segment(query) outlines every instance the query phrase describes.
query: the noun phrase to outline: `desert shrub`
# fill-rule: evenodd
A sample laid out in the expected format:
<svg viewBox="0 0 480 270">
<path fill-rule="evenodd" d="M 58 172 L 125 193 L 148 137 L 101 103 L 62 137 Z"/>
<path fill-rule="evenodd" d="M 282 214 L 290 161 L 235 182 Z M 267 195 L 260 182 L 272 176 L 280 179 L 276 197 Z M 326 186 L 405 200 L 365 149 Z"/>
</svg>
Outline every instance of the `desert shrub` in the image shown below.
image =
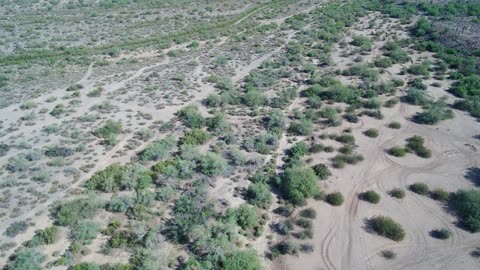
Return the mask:
<svg viewBox="0 0 480 270">
<path fill-rule="evenodd" d="M 405 235 L 405 233 L 401 225 L 397 223 L 392 219 L 390 217 L 382 216 L 376 216 L 369 220 L 369 225 L 373 231 L 380 235 L 390 239 L 398 242 L 404 239 Z"/>
<path fill-rule="evenodd" d="M 73 150 L 67 147 L 57 146 L 50 146 L 45 149 L 44 154 L 49 157 L 67 157 L 73 154 Z"/>
<path fill-rule="evenodd" d="M 325 198 L 325 201 L 331 205 L 334 206 L 339 206 L 343 204 L 344 200 L 344 199 L 343 195 L 339 192 L 332 192 L 334 193 L 327 194 Z"/>
<path fill-rule="evenodd" d="M 415 105 L 419 105 L 423 106 L 428 104 L 431 101 L 425 96 L 425 92 L 421 90 L 414 88 L 410 88 L 408 91 L 406 96 L 405 97 L 405 101 L 410 104 Z"/>
<path fill-rule="evenodd" d="M 312 168 L 320 180 L 324 180 L 331 176 L 331 173 L 328 167 L 324 164 L 322 164 L 320 163 L 313 166 Z"/>
<path fill-rule="evenodd" d="M 194 128 L 186 133 L 185 134 L 181 140 L 182 144 L 186 144 L 199 145 L 206 143 L 211 137 L 209 133 L 201 129 Z"/>
<path fill-rule="evenodd" d="M 300 218 L 296 220 L 295 223 L 298 226 L 305 229 L 311 229 L 312 227 L 312 222 L 310 220 L 302 218 Z"/>
<path fill-rule="evenodd" d="M 101 203 L 99 199 L 92 195 L 89 196 L 68 201 L 61 203 L 56 203 L 52 208 L 50 212 L 57 225 L 63 226 L 72 225 L 76 224 L 80 220 L 92 218 L 98 211 L 101 205 Z"/>
<path fill-rule="evenodd" d="M 459 100 L 455 101 L 454 105 L 454 108 L 465 111 L 469 112 L 473 117 L 480 118 L 480 97 L 471 97 L 471 98 L 463 100 Z"/>
<path fill-rule="evenodd" d="M 417 115 L 414 115 L 412 120 L 417 123 L 431 125 L 437 124 L 439 122 L 443 120 L 450 119 L 454 117 L 453 111 L 450 109 L 445 108 L 445 103 L 441 102 L 437 102 L 424 111 L 416 114 Z"/>
<path fill-rule="evenodd" d="M 65 111 L 65 106 L 62 104 L 57 104 L 54 108 L 50 113 L 50 115 L 54 116 L 58 116 L 64 113 Z"/>
<path fill-rule="evenodd" d="M 308 151 L 308 149 L 307 145 L 303 142 L 299 142 L 295 144 L 288 150 L 288 156 L 293 159 L 299 159 L 305 155 Z"/>
<path fill-rule="evenodd" d="M 85 187 L 90 190 L 99 190 L 105 192 L 114 192 L 120 190 L 145 189 L 153 182 L 151 175 L 152 175 L 151 171 L 145 170 L 138 165 L 126 165 L 122 166 L 117 164 L 112 164 L 103 170 L 97 172 L 85 183 Z"/>
<path fill-rule="evenodd" d="M 305 136 L 306 135 L 310 135 L 313 131 L 313 123 L 311 122 L 312 121 L 307 119 L 303 119 L 299 121 L 295 121 L 290 124 L 288 131 L 297 135 L 301 135 Z"/>
<path fill-rule="evenodd" d="M 375 129 L 371 128 L 373 129 L 369 129 L 365 131 L 364 132 L 364 133 L 367 137 L 374 138 L 378 137 L 379 133 L 377 129 Z"/>
<path fill-rule="evenodd" d="M 195 105 L 190 105 L 183 108 L 177 112 L 177 115 L 184 125 L 190 128 L 201 128 L 205 125 L 206 121 Z"/>
<path fill-rule="evenodd" d="M 424 141 L 423 137 L 415 135 L 415 136 L 408 138 L 407 141 L 408 142 L 406 146 L 409 150 L 413 151 L 416 155 L 421 157 L 424 158 L 430 158 L 432 154 L 431 150 L 425 147 L 424 145 Z"/>
<path fill-rule="evenodd" d="M 97 235 L 100 230 L 100 224 L 96 222 L 83 220 L 85 221 L 80 221 L 73 226 L 72 231 L 72 237 L 74 240 L 81 241 L 85 241 L 95 239 Z"/>
<path fill-rule="evenodd" d="M 352 40 L 351 44 L 355 46 L 360 47 L 361 50 L 370 50 L 373 44 L 372 40 L 369 38 L 365 36 L 354 36 L 352 39 Z"/>
<path fill-rule="evenodd" d="M 261 106 L 266 104 L 267 100 L 267 99 L 263 94 L 260 89 L 259 89 L 255 87 L 248 87 L 247 91 L 246 92 L 242 97 L 242 103 L 250 107 L 256 107 Z"/>
<path fill-rule="evenodd" d="M 391 148 L 388 151 L 389 154 L 398 157 L 402 157 L 406 155 L 407 151 L 406 149 L 401 147 L 395 146 Z"/>
<path fill-rule="evenodd" d="M 100 138 L 108 139 L 111 134 L 116 135 L 120 133 L 122 129 L 122 127 L 121 123 L 110 120 L 108 120 L 103 126 L 93 131 L 93 135 Z"/>
<path fill-rule="evenodd" d="M 47 258 L 46 256 L 39 252 L 33 249 L 28 248 L 26 249 L 22 249 L 13 255 L 10 260 L 5 267 L 6 270 L 39 270 L 43 269 L 42 264 Z"/>
<path fill-rule="evenodd" d="M 293 206 L 291 205 L 285 205 L 277 207 L 276 210 L 275 208 L 273 212 L 280 215 L 284 217 L 289 217 L 293 214 L 295 210 Z"/>
<path fill-rule="evenodd" d="M 305 218 L 314 219 L 316 216 L 316 210 L 312 208 L 309 208 L 305 209 L 300 212 L 300 216 L 304 217 Z"/>
<path fill-rule="evenodd" d="M 355 139 L 353 135 L 347 134 L 343 134 L 336 137 L 335 136 L 335 140 L 341 143 L 346 144 L 352 144 L 352 146 L 355 142 Z"/>
<path fill-rule="evenodd" d="M 410 74 L 426 76 L 428 76 L 430 75 L 429 66 L 430 68 L 430 63 L 424 63 L 416 65 L 415 64 L 410 66 L 407 70 Z"/>
<path fill-rule="evenodd" d="M 153 137 L 154 133 L 153 131 L 148 128 L 142 128 L 136 133 L 139 138 L 143 141 L 147 141 Z"/>
<path fill-rule="evenodd" d="M 5 231 L 5 235 L 7 235 L 9 237 L 14 237 L 19 234 L 26 232 L 28 225 L 25 221 L 16 221 L 9 225 L 9 226 Z"/>
<path fill-rule="evenodd" d="M 225 151 L 225 155 L 232 165 L 237 166 L 243 165 L 247 162 L 246 158 L 244 154 L 238 147 L 234 146 L 230 146 L 226 152 Z"/>
<path fill-rule="evenodd" d="M 375 59 L 374 64 L 376 67 L 385 68 L 391 67 L 394 63 L 392 59 L 388 57 L 380 57 Z"/>
<path fill-rule="evenodd" d="M 75 264 L 72 268 L 72 270 L 100 270 L 100 268 L 96 263 L 86 262 L 80 262 L 82 263 Z"/>
<path fill-rule="evenodd" d="M 294 229 L 294 225 L 292 221 L 289 218 L 288 220 L 280 222 L 276 224 L 276 230 L 279 234 L 283 235 L 287 235 Z"/>
<path fill-rule="evenodd" d="M 480 76 L 478 75 L 471 75 L 464 77 L 460 78 L 457 82 L 455 82 L 449 90 L 451 93 L 458 97 L 465 98 L 469 97 L 478 96 L 480 95 L 479 88 L 480 90 Z"/>
<path fill-rule="evenodd" d="M 223 264 L 223 269 L 230 270 L 259 270 L 264 269 L 256 253 L 253 249 L 246 249 L 244 250 L 238 250 L 229 255 L 224 257 Z"/>
<path fill-rule="evenodd" d="M 4 143 L 0 143 L 0 157 L 5 155 L 8 151 L 9 150 L 9 146 L 8 145 Z"/>
<path fill-rule="evenodd" d="M 128 196 L 112 196 L 112 197 L 108 202 L 105 207 L 106 210 L 110 212 L 124 212 L 133 204 L 132 199 Z"/>
<path fill-rule="evenodd" d="M 359 119 L 357 115 L 349 113 L 350 114 L 345 114 L 344 117 L 348 122 L 353 123 L 358 123 L 359 121 Z"/>
<path fill-rule="evenodd" d="M 388 124 L 389 129 L 390 128 L 395 129 L 399 129 L 401 128 L 401 124 L 399 122 L 395 121 L 391 122 Z"/>
<path fill-rule="evenodd" d="M 248 205 L 246 204 L 242 204 L 237 208 L 233 209 L 231 208 L 227 209 L 226 213 L 225 214 L 224 220 L 233 222 L 235 223 L 243 229 L 245 230 L 254 228 L 258 224 L 259 220 L 256 212 L 256 208 Z"/>
<path fill-rule="evenodd" d="M 175 138 L 172 136 L 165 137 L 165 138 L 151 142 L 147 147 L 138 154 L 141 161 L 156 161 L 163 158 L 167 157 L 169 153 L 175 145 Z"/>
<path fill-rule="evenodd" d="M 381 108 L 382 104 L 382 102 L 376 98 L 371 98 L 366 101 L 365 100 L 364 105 L 363 103 L 364 108 L 371 109 L 377 109 Z"/>
<path fill-rule="evenodd" d="M 397 98 L 392 98 L 388 99 L 385 103 L 384 106 L 388 108 L 393 108 L 397 103 L 398 105 L 399 99 Z"/>
<path fill-rule="evenodd" d="M 318 153 L 322 151 L 323 151 L 324 147 L 322 144 L 312 144 L 309 149 L 309 153 Z"/>
<path fill-rule="evenodd" d="M 411 184 L 409 187 L 410 190 L 420 195 L 428 195 L 429 191 L 429 186 L 424 183 L 413 183 L 415 184 Z"/>
<path fill-rule="evenodd" d="M 366 81 L 370 82 L 374 82 L 378 80 L 379 78 L 379 73 L 377 70 L 369 68 L 368 65 L 364 64 L 354 64 L 346 70 L 343 71 L 343 75 L 346 76 L 356 76 L 361 78 Z"/>
<path fill-rule="evenodd" d="M 198 168 L 201 173 L 210 176 L 216 176 L 225 175 L 229 168 L 228 162 L 221 156 L 212 152 L 208 152 L 198 160 Z"/>
<path fill-rule="evenodd" d="M 25 171 L 27 170 L 29 166 L 28 161 L 25 157 L 21 156 L 11 159 L 7 165 L 7 170 L 11 172 L 20 172 Z"/>
<path fill-rule="evenodd" d="M 439 239 L 445 240 L 450 238 L 452 234 L 452 233 L 449 229 L 444 228 L 440 229 L 432 230 L 430 233 L 432 237 Z"/>
<path fill-rule="evenodd" d="M 380 252 L 380 255 L 386 259 L 394 259 L 396 257 L 396 253 L 392 252 L 394 251 L 388 250 L 384 250 Z"/>
<path fill-rule="evenodd" d="M 436 188 L 438 189 L 434 189 L 431 193 L 431 196 L 434 200 L 441 201 L 443 202 L 448 200 L 450 196 L 450 193 L 440 188 Z"/>
<path fill-rule="evenodd" d="M 290 240 L 285 240 L 287 241 L 283 241 L 275 245 L 272 249 L 272 253 L 287 254 L 293 255 L 298 254 L 299 248 L 298 244 L 297 244 Z"/>
<path fill-rule="evenodd" d="M 282 133 L 285 127 L 285 123 L 286 119 L 282 110 L 278 109 L 272 109 L 268 114 L 268 115 L 265 120 L 265 125 L 268 130 L 279 134 Z"/>
<path fill-rule="evenodd" d="M 468 191 L 464 190 L 460 190 L 453 195 L 451 199 L 451 204 L 456 213 L 459 217 L 463 225 L 474 233 L 480 231 L 480 190 L 473 189 Z"/>
<path fill-rule="evenodd" d="M 403 189 L 397 188 L 392 189 L 389 193 L 392 197 L 399 199 L 403 199 L 405 196 L 405 191 Z"/>
<path fill-rule="evenodd" d="M 249 203 L 258 207 L 267 209 L 270 204 L 271 204 L 272 198 L 269 186 L 267 184 L 259 182 L 260 183 L 254 183 L 250 184 L 247 190 L 246 194 L 246 198 Z"/>
<path fill-rule="evenodd" d="M 375 204 L 379 203 L 381 198 L 380 196 L 381 195 L 376 192 L 372 190 L 370 190 L 365 192 L 359 195 L 361 199 L 371 203 Z"/>
<path fill-rule="evenodd" d="M 255 151 L 262 154 L 268 154 L 276 148 L 278 143 L 278 135 L 274 133 L 264 133 L 254 136 L 255 137 L 250 137 L 245 140 L 243 145 L 246 150 L 252 152 L 250 151 Z"/>
<path fill-rule="evenodd" d="M 298 205 L 304 203 L 305 199 L 313 196 L 319 192 L 318 182 L 318 178 L 312 168 L 308 168 L 296 167 L 294 168 L 287 168 L 280 177 L 280 188 L 284 197 L 291 202 Z"/>
<path fill-rule="evenodd" d="M 58 227 L 54 226 L 51 226 L 44 229 L 45 230 L 40 230 L 36 231 L 34 237 L 30 240 L 24 244 L 28 247 L 36 247 L 42 245 L 47 245 L 52 244 L 55 242 L 57 235 L 58 231 Z"/>
</svg>

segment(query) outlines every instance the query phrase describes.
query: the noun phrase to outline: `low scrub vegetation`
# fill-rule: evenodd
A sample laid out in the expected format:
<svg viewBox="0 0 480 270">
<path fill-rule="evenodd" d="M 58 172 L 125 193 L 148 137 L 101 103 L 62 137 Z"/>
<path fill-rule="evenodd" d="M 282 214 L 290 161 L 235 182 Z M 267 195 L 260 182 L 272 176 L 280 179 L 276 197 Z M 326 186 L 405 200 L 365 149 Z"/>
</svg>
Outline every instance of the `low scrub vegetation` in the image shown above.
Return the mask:
<svg viewBox="0 0 480 270">
<path fill-rule="evenodd" d="M 383 216 L 378 216 L 371 218 L 368 222 L 368 226 L 376 233 L 380 235 L 395 241 L 398 242 L 404 239 L 405 233 L 402 226 L 389 217 Z"/>
</svg>

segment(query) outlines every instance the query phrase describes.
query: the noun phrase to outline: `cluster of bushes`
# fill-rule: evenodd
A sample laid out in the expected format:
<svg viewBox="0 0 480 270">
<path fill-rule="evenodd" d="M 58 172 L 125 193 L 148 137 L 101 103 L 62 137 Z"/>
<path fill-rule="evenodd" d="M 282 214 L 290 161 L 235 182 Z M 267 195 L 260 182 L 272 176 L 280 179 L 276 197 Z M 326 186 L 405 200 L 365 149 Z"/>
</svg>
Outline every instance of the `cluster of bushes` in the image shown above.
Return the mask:
<svg viewBox="0 0 480 270">
<path fill-rule="evenodd" d="M 430 106 L 424 111 L 415 115 L 414 116 L 412 120 L 417 123 L 424 124 L 433 125 L 443 120 L 450 119 L 454 117 L 453 111 L 451 109 L 447 109 L 445 103 L 441 101 L 435 103 Z"/>
<path fill-rule="evenodd" d="M 320 180 L 324 180 L 331 176 L 331 172 L 329 168 L 324 164 L 319 163 L 319 164 L 314 165 L 312 168 L 317 176 Z"/>
<path fill-rule="evenodd" d="M 50 146 L 45 149 L 44 154 L 49 157 L 67 157 L 72 155 L 73 154 L 73 150 L 71 148 L 60 146 Z"/>
<path fill-rule="evenodd" d="M 141 161 L 155 161 L 167 157 L 175 145 L 176 141 L 174 137 L 172 136 L 168 136 L 164 138 L 163 139 L 154 141 L 148 145 L 145 149 L 141 151 L 138 155 Z"/>
<path fill-rule="evenodd" d="M 206 143 L 211 137 L 209 133 L 201 129 L 195 128 L 185 133 L 185 134 L 181 139 L 181 143 L 183 144 L 200 145 Z"/>
<path fill-rule="evenodd" d="M 6 270 L 12 270 L 25 269 L 38 270 L 42 269 L 42 264 L 46 261 L 47 257 L 41 253 L 34 249 L 29 248 L 25 248 L 20 250 L 13 255 L 5 267 Z"/>
<path fill-rule="evenodd" d="M 14 222 L 11 224 L 9 226 L 5 231 L 5 235 L 6 235 L 9 237 L 14 237 L 19 234 L 26 232 L 28 225 L 25 221 L 16 221 L 18 222 Z"/>
<path fill-rule="evenodd" d="M 364 64 L 354 64 L 346 70 L 344 70 L 342 74 L 345 76 L 356 76 L 361 78 L 365 81 L 370 82 L 376 82 L 379 78 L 379 73 L 376 69 L 371 69 L 368 65 Z"/>
<path fill-rule="evenodd" d="M 266 209 L 271 204 L 272 198 L 270 188 L 266 183 L 258 182 L 259 183 L 254 183 L 250 184 L 246 192 L 246 198 L 247 202 L 258 207 Z"/>
<path fill-rule="evenodd" d="M 135 164 L 131 165 L 124 165 L 112 164 L 103 170 L 95 173 L 90 179 L 85 182 L 85 187 L 90 190 L 98 190 L 104 192 L 115 192 L 121 190 L 146 189 L 152 184 L 152 172 L 144 169 L 140 166 Z"/>
<path fill-rule="evenodd" d="M 413 152 L 418 156 L 419 156 L 423 158 L 429 158 L 433 155 L 432 154 L 431 150 L 425 147 L 424 144 L 424 139 L 421 137 L 417 135 L 407 139 L 407 143 L 406 148 Z"/>
</svg>

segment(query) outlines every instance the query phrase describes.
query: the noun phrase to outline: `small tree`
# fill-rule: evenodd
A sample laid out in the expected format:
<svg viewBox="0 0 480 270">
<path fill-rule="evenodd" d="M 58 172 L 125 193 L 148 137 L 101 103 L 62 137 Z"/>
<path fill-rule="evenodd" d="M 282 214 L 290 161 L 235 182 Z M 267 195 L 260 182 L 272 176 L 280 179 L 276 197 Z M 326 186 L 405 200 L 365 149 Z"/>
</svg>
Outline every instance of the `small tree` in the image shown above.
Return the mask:
<svg viewBox="0 0 480 270">
<path fill-rule="evenodd" d="M 380 194 L 372 190 L 370 190 L 365 192 L 359 195 L 361 199 L 371 203 L 376 204 L 380 202 Z"/>
<path fill-rule="evenodd" d="M 325 201 L 333 206 L 339 206 L 344 203 L 344 198 L 342 194 L 339 192 L 335 192 L 328 194 L 325 199 Z"/>
<path fill-rule="evenodd" d="M 398 242 L 404 239 L 405 235 L 405 233 L 401 225 L 397 223 L 392 219 L 390 217 L 382 216 L 377 216 L 370 219 L 369 224 L 369 225 L 373 231 L 374 231 L 378 234 L 385 237 Z"/>
</svg>

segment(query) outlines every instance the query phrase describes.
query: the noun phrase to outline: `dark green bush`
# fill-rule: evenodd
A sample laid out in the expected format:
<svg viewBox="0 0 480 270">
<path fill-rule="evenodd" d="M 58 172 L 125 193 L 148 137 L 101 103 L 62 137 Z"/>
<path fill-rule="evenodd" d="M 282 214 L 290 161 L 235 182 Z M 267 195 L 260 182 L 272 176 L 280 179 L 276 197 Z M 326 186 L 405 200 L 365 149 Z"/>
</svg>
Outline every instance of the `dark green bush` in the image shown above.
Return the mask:
<svg viewBox="0 0 480 270">
<path fill-rule="evenodd" d="M 48 257 L 39 252 L 33 249 L 28 248 L 26 249 L 21 249 L 10 258 L 10 260 L 5 267 L 6 270 L 39 270 L 43 269 L 42 264 Z"/>
<path fill-rule="evenodd" d="M 156 161 L 163 158 L 167 157 L 170 152 L 175 145 L 176 139 L 172 136 L 168 136 L 160 140 L 157 140 L 151 143 L 142 151 L 138 154 L 140 159 L 143 161 Z"/>
<path fill-rule="evenodd" d="M 52 227 L 48 227 L 45 229 L 36 231 L 34 237 L 26 243 L 27 248 L 28 247 L 36 247 L 42 245 L 47 245 L 52 244 L 56 241 L 58 231 L 58 227 L 54 226 L 50 226 Z"/>
<path fill-rule="evenodd" d="M 90 190 L 99 190 L 105 192 L 113 192 L 121 190 L 144 189 L 150 186 L 153 181 L 152 178 L 152 172 L 144 169 L 138 165 L 126 165 L 122 166 L 117 164 L 112 164 L 103 170 L 97 172 L 85 183 L 85 187 Z"/>
<path fill-rule="evenodd" d="M 327 195 L 326 194 L 325 201 L 333 206 L 339 206 L 344 203 L 344 198 L 342 194 L 339 192 L 334 192 Z"/>
<path fill-rule="evenodd" d="M 51 214 L 55 221 L 55 223 L 61 226 L 74 225 L 79 221 L 85 219 L 89 219 L 94 217 L 101 205 L 101 203 L 98 198 L 97 198 L 92 195 L 88 197 L 80 198 L 65 202 L 61 203 L 57 203 L 53 206 L 51 210 Z"/>
<path fill-rule="evenodd" d="M 303 135 L 301 136 L 310 135 L 313 131 L 313 123 L 309 120 L 307 119 L 303 119 L 299 121 L 295 121 L 290 124 L 288 131 L 297 135 Z"/>
<path fill-rule="evenodd" d="M 405 148 L 395 146 L 395 147 L 390 148 L 388 151 L 388 153 L 394 156 L 398 157 L 402 157 L 406 155 L 407 151 Z"/>
<path fill-rule="evenodd" d="M 399 129 L 401 128 L 401 124 L 398 122 L 394 121 L 388 124 L 389 129 L 390 128 L 395 129 Z"/>
<path fill-rule="evenodd" d="M 389 193 L 392 197 L 394 197 L 398 199 L 403 199 L 405 196 L 405 191 L 403 189 L 397 188 L 392 189 Z"/>
<path fill-rule="evenodd" d="M 258 207 L 267 209 L 271 202 L 272 198 L 270 189 L 268 185 L 264 183 L 258 182 L 260 183 L 254 183 L 250 184 L 247 190 L 246 194 L 246 198 L 249 203 Z"/>
<path fill-rule="evenodd" d="M 186 133 L 185 134 L 183 138 L 181 140 L 182 144 L 186 144 L 199 145 L 206 143 L 211 137 L 209 133 L 201 129 L 194 128 Z"/>
<path fill-rule="evenodd" d="M 319 192 L 318 182 L 318 178 L 315 173 L 313 169 L 305 167 L 297 167 L 293 168 L 287 168 L 280 177 L 281 181 L 280 184 L 280 188 L 282 192 L 284 197 L 294 204 L 300 205 L 304 203 L 305 199 L 311 197 L 315 195 Z"/>
<path fill-rule="evenodd" d="M 456 213 L 459 217 L 463 225 L 467 228 L 473 232 L 480 232 L 480 190 L 473 189 L 468 191 L 464 190 L 460 190 L 453 195 L 450 201 L 452 206 Z"/>
<path fill-rule="evenodd" d="M 374 138 L 378 137 L 379 133 L 377 129 L 375 129 L 371 128 L 373 129 L 369 129 L 365 131 L 364 132 L 364 133 L 367 137 Z"/>
<path fill-rule="evenodd" d="M 184 125 L 190 128 L 201 128 L 205 125 L 206 121 L 195 105 L 190 105 L 183 108 L 179 111 L 178 110 L 177 115 L 180 119 Z"/>
<path fill-rule="evenodd" d="M 300 212 L 300 216 L 305 217 L 303 218 L 307 218 L 314 219 L 316 216 L 316 210 L 312 208 L 308 208 L 306 209 L 305 209 Z"/>
<path fill-rule="evenodd" d="M 262 270 L 263 268 L 262 264 L 259 259 L 256 253 L 253 249 L 247 249 L 245 250 L 239 250 L 234 252 L 225 257 L 223 261 L 223 269 L 228 270 Z"/>
<path fill-rule="evenodd" d="M 96 263 L 84 262 L 80 262 L 82 263 L 75 264 L 72 268 L 72 270 L 100 270 L 100 268 Z"/>
<path fill-rule="evenodd" d="M 423 137 L 415 135 L 415 136 L 408 138 L 407 141 L 408 142 L 406 146 L 408 149 L 414 152 L 419 156 L 423 158 L 430 158 L 432 154 L 430 149 L 426 148 L 423 144 L 424 144 L 424 140 Z"/>
<path fill-rule="evenodd" d="M 450 193 L 440 188 L 436 188 L 438 189 L 433 190 L 431 194 L 431 196 L 434 200 L 441 201 L 443 202 L 448 200 L 450 196 Z"/>
<path fill-rule="evenodd" d="M 429 194 L 429 186 L 424 183 L 413 183 L 415 184 L 411 184 L 409 187 L 410 190 L 420 195 L 424 195 L 424 196 Z"/>
<path fill-rule="evenodd" d="M 381 195 L 376 192 L 372 190 L 370 190 L 365 192 L 359 195 L 361 199 L 374 204 L 378 204 L 379 203 L 381 198 L 380 196 Z"/>
<path fill-rule="evenodd" d="M 390 239 L 398 242 L 404 239 L 405 235 L 405 233 L 401 225 L 397 223 L 392 219 L 390 217 L 382 216 L 377 216 L 369 220 L 369 225 L 373 231 L 380 235 Z"/>
<path fill-rule="evenodd" d="M 452 233 L 449 229 L 443 228 L 442 229 L 432 230 L 430 233 L 432 237 L 439 239 L 445 240 L 450 238 L 452 234 Z"/>
<path fill-rule="evenodd" d="M 322 164 L 320 163 L 313 166 L 312 168 L 320 180 L 324 180 L 331 176 L 331 173 L 328 167 L 324 164 Z"/>
<path fill-rule="evenodd" d="M 110 120 L 108 120 L 103 126 L 93 131 L 93 135 L 100 138 L 108 139 L 111 134 L 116 135 L 120 133 L 122 129 L 122 127 L 121 123 Z"/>
<path fill-rule="evenodd" d="M 50 146 L 45 149 L 44 154 L 49 157 L 67 157 L 72 155 L 73 154 L 73 150 L 67 147 L 57 146 Z"/>
<path fill-rule="evenodd" d="M 8 145 L 4 143 L 0 143 L 0 156 L 4 156 L 8 151 L 9 150 L 9 146 Z"/>
</svg>

